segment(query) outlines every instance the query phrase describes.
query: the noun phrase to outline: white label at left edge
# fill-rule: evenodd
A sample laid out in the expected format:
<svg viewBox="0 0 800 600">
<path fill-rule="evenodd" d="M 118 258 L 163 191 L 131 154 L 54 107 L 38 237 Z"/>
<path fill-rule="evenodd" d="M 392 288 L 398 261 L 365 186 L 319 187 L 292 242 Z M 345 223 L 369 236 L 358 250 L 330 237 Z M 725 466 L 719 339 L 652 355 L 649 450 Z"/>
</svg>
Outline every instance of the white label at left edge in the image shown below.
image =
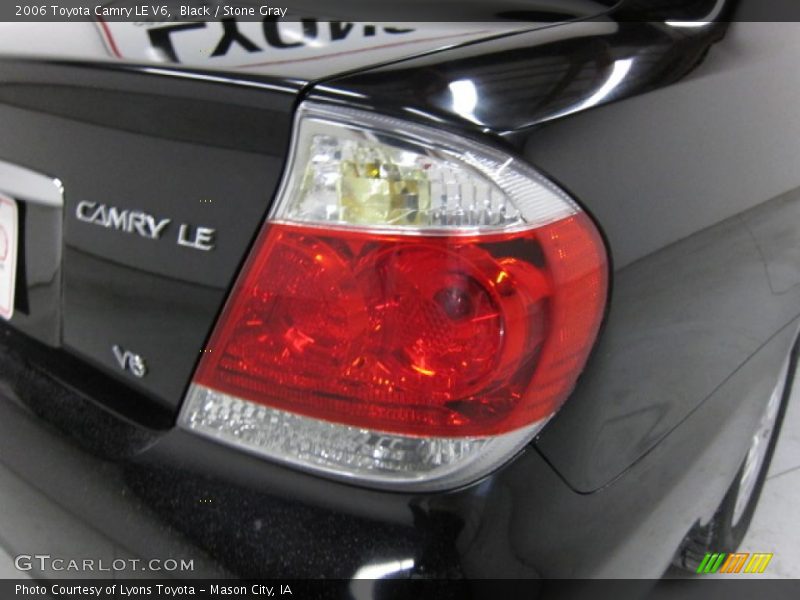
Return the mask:
<svg viewBox="0 0 800 600">
<path fill-rule="evenodd" d="M 13 314 L 15 293 L 15 284 L 17 264 L 18 228 L 18 214 L 17 203 L 12 199 L 0 193 L 0 317 L 7 320 L 11 318 Z"/>
</svg>

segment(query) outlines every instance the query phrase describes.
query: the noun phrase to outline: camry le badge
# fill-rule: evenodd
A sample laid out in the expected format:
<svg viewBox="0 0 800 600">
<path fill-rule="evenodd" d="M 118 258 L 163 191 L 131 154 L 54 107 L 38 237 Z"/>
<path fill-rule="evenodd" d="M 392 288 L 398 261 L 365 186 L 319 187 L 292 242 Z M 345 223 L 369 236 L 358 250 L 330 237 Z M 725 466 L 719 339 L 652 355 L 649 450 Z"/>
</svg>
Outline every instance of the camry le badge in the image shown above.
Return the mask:
<svg viewBox="0 0 800 600">
<path fill-rule="evenodd" d="M 134 234 L 146 239 L 159 240 L 170 230 L 171 219 L 165 218 L 159 218 L 142 211 L 116 208 L 118 207 L 87 201 L 80 201 L 76 208 L 76 218 L 80 221 L 123 232 L 129 234 Z M 176 242 L 180 246 L 203 251 L 209 251 L 215 248 L 215 229 L 207 227 L 194 227 L 184 222 L 177 227 Z"/>
</svg>

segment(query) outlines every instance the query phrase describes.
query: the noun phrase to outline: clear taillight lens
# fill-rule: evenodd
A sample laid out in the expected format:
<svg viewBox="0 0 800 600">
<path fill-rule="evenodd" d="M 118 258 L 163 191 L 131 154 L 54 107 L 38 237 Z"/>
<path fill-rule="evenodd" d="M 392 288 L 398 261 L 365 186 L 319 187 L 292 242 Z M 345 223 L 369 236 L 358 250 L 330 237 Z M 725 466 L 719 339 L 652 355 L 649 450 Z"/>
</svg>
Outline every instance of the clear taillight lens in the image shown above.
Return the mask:
<svg viewBox="0 0 800 600">
<path fill-rule="evenodd" d="M 298 113 L 289 166 L 276 204 L 233 291 L 195 375 L 180 418 L 184 427 L 280 461 L 373 485 L 419 490 L 455 487 L 482 477 L 528 442 L 567 397 L 583 367 L 599 327 L 606 299 L 607 269 L 603 244 L 591 221 L 567 195 L 528 166 L 492 148 L 443 132 L 366 112 L 304 104 Z"/>
</svg>

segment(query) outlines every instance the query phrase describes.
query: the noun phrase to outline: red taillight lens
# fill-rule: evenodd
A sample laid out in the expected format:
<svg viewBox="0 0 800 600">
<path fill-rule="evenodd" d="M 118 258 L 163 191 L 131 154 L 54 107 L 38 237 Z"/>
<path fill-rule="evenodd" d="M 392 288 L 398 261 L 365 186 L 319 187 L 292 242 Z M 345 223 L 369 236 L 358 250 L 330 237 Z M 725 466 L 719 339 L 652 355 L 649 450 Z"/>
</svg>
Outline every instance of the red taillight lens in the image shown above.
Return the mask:
<svg viewBox="0 0 800 600">
<path fill-rule="evenodd" d="M 372 113 L 308 103 L 299 107 L 289 163 L 278 199 L 212 335 L 189 390 L 179 421 L 184 428 L 284 463 L 367 484 L 417 490 L 445 489 L 472 482 L 496 467 L 526 444 L 556 411 L 576 383 L 598 331 L 607 295 L 607 266 L 603 244 L 592 222 L 564 192 L 529 166 L 499 150 L 448 133 Z"/>
<path fill-rule="evenodd" d="M 552 414 L 573 386 L 599 326 L 606 289 L 606 268 L 601 242 L 586 215 L 578 214 L 535 230 L 476 236 L 409 236 L 284 224 L 268 224 L 215 332 L 195 378 L 198 384 L 244 399 L 323 420 L 378 430 L 420 436 L 489 436 L 518 429 Z"/>
</svg>

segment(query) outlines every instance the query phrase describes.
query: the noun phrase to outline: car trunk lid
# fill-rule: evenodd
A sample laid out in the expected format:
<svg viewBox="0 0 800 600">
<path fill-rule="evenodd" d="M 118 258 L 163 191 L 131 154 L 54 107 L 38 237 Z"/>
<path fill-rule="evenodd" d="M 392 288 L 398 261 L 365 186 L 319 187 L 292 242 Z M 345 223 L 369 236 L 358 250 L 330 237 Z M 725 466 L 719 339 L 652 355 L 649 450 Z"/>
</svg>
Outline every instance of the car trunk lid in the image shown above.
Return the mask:
<svg viewBox="0 0 800 600">
<path fill-rule="evenodd" d="M 177 408 L 196 362 L 204 349 L 203 343 L 252 240 L 265 216 L 281 174 L 295 99 L 303 84 L 262 77 L 230 81 L 195 71 L 3 60 L 0 64 L 0 123 L 0 159 L 11 168 L 23 168 L 48 178 L 63 190 L 63 205 L 42 203 L 39 192 L 0 179 L 0 191 L 14 196 L 20 209 L 18 287 L 11 325 L 49 345 L 59 347 L 140 391 L 143 396 L 171 411 Z"/>
</svg>

